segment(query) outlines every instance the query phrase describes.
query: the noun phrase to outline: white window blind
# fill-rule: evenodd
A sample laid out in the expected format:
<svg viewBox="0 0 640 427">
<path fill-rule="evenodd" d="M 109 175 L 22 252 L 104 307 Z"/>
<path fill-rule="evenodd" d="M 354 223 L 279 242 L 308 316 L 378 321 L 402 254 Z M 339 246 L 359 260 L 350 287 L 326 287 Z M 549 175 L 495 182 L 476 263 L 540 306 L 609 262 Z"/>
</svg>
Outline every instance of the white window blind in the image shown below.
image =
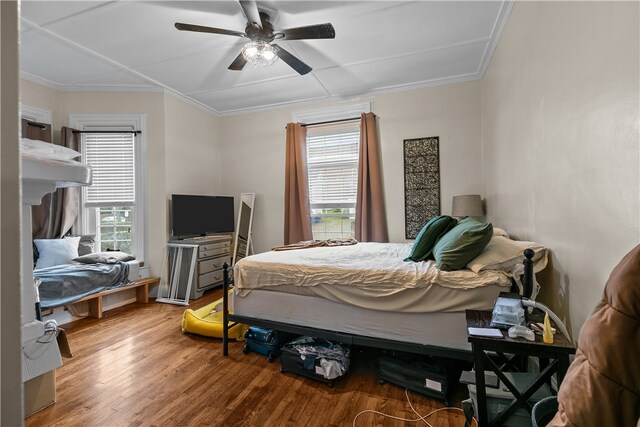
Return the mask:
<svg viewBox="0 0 640 427">
<path fill-rule="evenodd" d="M 359 140 L 359 128 L 358 123 L 351 123 L 347 125 L 335 125 L 330 127 L 314 128 L 308 130 L 307 141 L 308 181 L 309 179 L 310 203 L 312 208 L 346 207 L 355 206 L 357 190 Z"/>
<path fill-rule="evenodd" d="M 100 133 L 84 134 L 84 161 L 92 167 L 93 173 L 93 184 L 86 188 L 86 194 L 85 205 L 89 207 L 132 206 L 135 200 L 135 172 L 134 135 L 130 133 Z"/>
</svg>

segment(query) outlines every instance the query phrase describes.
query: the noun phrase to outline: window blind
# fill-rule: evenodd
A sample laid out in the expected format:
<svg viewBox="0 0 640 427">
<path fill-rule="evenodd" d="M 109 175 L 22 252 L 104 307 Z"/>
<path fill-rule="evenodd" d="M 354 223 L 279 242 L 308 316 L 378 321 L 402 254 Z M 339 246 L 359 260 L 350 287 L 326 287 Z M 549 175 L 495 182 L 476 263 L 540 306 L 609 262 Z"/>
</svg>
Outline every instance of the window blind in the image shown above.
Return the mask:
<svg viewBox="0 0 640 427">
<path fill-rule="evenodd" d="M 93 133 L 83 135 L 84 141 L 84 161 L 92 167 L 93 175 L 93 184 L 86 189 L 85 205 L 89 207 L 132 206 L 135 200 L 135 175 L 134 134 Z"/>
<path fill-rule="evenodd" d="M 352 124 L 348 126 L 334 126 L 329 129 L 325 128 L 310 130 L 307 136 L 307 155 L 310 204 L 312 208 L 349 207 L 355 206 L 357 191 L 359 139 L 359 128 L 357 124 Z"/>
</svg>

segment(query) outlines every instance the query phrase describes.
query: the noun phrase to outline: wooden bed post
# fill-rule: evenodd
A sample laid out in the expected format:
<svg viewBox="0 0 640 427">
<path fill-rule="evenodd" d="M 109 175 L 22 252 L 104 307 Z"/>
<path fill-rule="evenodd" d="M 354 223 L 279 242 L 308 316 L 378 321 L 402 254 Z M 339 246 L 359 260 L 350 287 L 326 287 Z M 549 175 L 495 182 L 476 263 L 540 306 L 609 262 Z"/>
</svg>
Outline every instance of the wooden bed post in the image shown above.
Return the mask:
<svg viewBox="0 0 640 427">
<path fill-rule="evenodd" d="M 223 356 L 228 356 L 228 300 L 229 278 L 229 274 L 228 272 L 229 264 L 224 262 L 223 267 L 223 320 L 222 324 L 223 332 Z"/>
</svg>

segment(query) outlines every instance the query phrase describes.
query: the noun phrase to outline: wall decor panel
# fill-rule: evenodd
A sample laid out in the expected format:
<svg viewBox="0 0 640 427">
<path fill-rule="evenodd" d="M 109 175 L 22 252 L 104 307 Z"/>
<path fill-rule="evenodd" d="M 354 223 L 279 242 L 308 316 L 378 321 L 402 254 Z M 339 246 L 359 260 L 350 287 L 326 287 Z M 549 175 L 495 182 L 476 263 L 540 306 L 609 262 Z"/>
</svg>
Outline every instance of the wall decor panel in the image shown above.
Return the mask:
<svg viewBox="0 0 640 427">
<path fill-rule="evenodd" d="M 439 136 L 425 138 L 405 139 L 403 147 L 404 159 L 405 214 L 405 239 L 415 239 L 417 235 L 426 222 L 435 216 L 440 215 L 440 178 L 439 155 Z"/>
</svg>

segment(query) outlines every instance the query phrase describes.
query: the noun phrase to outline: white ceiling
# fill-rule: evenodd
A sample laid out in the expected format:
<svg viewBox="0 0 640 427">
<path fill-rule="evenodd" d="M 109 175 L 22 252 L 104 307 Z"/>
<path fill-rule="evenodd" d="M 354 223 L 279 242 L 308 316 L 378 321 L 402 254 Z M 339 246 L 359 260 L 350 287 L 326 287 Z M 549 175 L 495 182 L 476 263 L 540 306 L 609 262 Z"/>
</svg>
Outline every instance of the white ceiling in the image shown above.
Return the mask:
<svg viewBox="0 0 640 427">
<path fill-rule="evenodd" d="M 278 42 L 314 69 L 302 77 L 281 60 L 269 67 L 256 69 L 248 64 L 243 71 L 231 71 L 227 69 L 247 40 L 225 35 L 184 32 L 175 29 L 174 22 L 181 22 L 244 31 L 246 21 L 238 2 L 231 1 L 22 1 L 21 5 L 21 33 L 20 68 L 22 77 L 61 90 L 169 90 L 217 114 L 226 115 L 272 108 L 297 103 L 330 99 L 346 99 L 358 96 L 478 79 L 482 78 L 510 10 L 511 3 L 504 1 L 442 1 L 258 1 L 258 7 L 271 11 L 273 26 L 281 29 L 330 22 L 335 27 L 336 39 Z"/>
</svg>

